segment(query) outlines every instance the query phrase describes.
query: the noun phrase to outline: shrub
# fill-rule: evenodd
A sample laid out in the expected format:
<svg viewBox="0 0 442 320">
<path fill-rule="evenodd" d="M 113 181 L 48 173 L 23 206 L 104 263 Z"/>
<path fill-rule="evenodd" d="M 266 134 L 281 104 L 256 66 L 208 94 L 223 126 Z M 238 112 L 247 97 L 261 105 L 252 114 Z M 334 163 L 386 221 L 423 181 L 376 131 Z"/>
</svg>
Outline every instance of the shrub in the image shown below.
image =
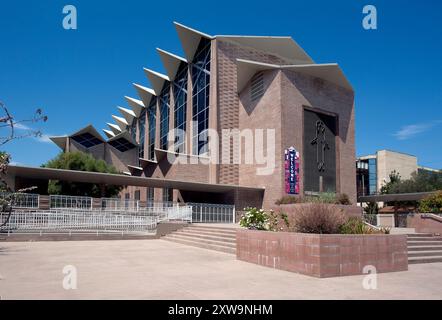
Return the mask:
<svg viewBox="0 0 442 320">
<path fill-rule="evenodd" d="M 419 212 L 426 213 L 438 213 L 442 212 L 442 191 L 439 191 L 435 193 L 428 196 L 422 200 L 420 201 L 419 208 Z"/>
<path fill-rule="evenodd" d="M 341 209 L 337 208 L 336 206 L 320 203 L 311 203 L 303 206 L 298 209 L 295 218 L 295 231 L 303 233 L 330 234 L 339 233 L 340 226 L 344 224 L 346 219 Z"/>
<path fill-rule="evenodd" d="M 335 203 L 337 204 L 346 205 L 350 205 L 352 204 L 350 200 L 348 195 L 344 193 L 337 195 Z"/>
<path fill-rule="evenodd" d="M 372 234 L 376 233 L 376 230 L 370 227 L 364 223 L 362 219 L 354 217 L 350 217 L 341 227 L 340 225 L 340 233 L 343 234 Z"/>
<path fill-rule="evenodd" d="M 268 230 L 271 231 L 282 231 L 285 229 L 281 226 L 283 225 L 287 231 L 290 229 L 290 224 L 289 219 L 287 214 L 283 212 L 277 213 L 275 213 L 272 209 L 268 214 Z"/>
<path fill-rule="evenodd" d="M 300 203 L 301 201 L 301 199 L 293 196 L 285 196 L 279 199 L 275 202 L 276 205 L 291 204 Z"/>
<path fill-rule="evenodd" d="M 240 226 L 245 227 L 249 229 L 260 230 L 265 230 L 268 222 L 269 218 L 265 211 L 263 209 L 251 208 L 246 208 L 246 213 L 241 217 L 240 222 Z"/>
<path fill-rule="evenodd" d="M 364 208 L 364 212 L 367 214 L 372 214 L 377 215 L 379 211 L 379 207 L 377 203 L 378 202 L 369 202 L 367 206 L 365 207 Z"/>
</svg>

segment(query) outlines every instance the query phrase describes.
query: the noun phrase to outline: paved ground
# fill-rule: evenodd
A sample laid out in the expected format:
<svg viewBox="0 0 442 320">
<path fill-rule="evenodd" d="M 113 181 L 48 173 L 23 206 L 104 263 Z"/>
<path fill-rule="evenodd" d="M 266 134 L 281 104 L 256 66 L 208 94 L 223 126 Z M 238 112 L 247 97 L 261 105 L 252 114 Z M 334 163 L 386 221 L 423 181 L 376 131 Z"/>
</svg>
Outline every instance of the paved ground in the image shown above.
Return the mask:
<svg viewBox="0 0 442 320">
<path fill-rule="evenodd" d="M 318 279 L 259 266 L 235 260 L 235 256 L 160 240 L 117 240 L 111 241 L 33 242 L 22 242 L 0 243 L 0 294 L 3 299 L 182 299 L 389 299 L 442 299 L 442 264 L 411 265 L 409 271 L 377 275 L 378 290 L 365 290 L 362 286 L 363 276 L 357 276 L 338 278 Z M 76 266 L 78 278 L 76 290 L 63 290 L 63 268 L 67 265 Z"/>
</svg>

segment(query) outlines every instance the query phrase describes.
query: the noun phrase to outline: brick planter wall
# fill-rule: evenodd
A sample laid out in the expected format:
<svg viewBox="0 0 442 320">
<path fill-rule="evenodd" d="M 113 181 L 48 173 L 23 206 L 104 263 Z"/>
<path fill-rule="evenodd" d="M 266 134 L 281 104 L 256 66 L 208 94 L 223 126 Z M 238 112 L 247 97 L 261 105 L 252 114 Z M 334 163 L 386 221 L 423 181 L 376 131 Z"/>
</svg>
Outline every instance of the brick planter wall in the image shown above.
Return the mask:
<svg viewBox="0 0 442 320">
<path fill-rule="evenodd" d="M 425 233 L 442 234 L 442 217 L 435 217 L 434 215 L 416 214 L 414 215 L 409 215 L 407 218 L 407 227 L 414 228 L 417 233 Z"/>
<path fill-rule="evenodd" d="M 303 274 L 320 278 L 363 274 L 363 268 L 367 265 L 372 265 L 376 267 L 378 273 L 408 270 L 407 245 L 407 235 L 330 235 L 306 234 L 287 232 L 274 232 L 237 229 L 237 259 L 269 267 Z"/>
</svg>

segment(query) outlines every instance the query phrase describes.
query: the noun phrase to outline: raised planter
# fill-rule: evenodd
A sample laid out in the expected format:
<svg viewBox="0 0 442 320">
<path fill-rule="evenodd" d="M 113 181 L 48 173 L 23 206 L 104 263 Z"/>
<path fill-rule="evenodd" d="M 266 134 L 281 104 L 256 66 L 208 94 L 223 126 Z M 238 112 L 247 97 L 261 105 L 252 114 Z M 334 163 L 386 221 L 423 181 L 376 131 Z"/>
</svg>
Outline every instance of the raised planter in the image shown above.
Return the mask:
<svg viewBox="0 0 442 320">
<path fill-rule="evenodd" d="M 407 235 L 332 235 L 306 234 L 287 232 L 274 232 L 237 229 L 237 259 L 265 266 L 321 278 L 363 274 L 364 267 L 370 265 L 375 267 L 378 273 L 401 271 L 408 271 L 407 244 Z"/>
<path fill-rule="evenodd" d="M 291 204 L 275 205 L 270 208 L 276 212 L 283 212 L 287 214 L 289 216 L 295 216 L 297 212 L 299 212 L 305 206 L 311 205 L 308 203 L 297 203 L 295 204 Z M 354 205 L 344 205 L 328 204 L 331 206 L 336 207 L 343 210 L 341 211 L 348 217 L 362 217 L 363 210 L 362 207 Z"/>
</svg>

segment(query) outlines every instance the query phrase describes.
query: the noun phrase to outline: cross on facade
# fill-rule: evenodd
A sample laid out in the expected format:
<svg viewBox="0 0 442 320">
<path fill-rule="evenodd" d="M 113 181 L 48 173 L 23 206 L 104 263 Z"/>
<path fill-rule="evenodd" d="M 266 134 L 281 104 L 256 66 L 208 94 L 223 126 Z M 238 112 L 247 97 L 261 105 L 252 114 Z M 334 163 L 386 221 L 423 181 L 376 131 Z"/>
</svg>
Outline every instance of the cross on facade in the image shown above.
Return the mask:
<svg viewBox="0 0 442 320">
<path fill-rule="evenodd" d="M 312 145 L 316 145 L 317 161 L 318 171 L 322 172 L 325 171 L 325 151 L 330 148 L 329 147 L 328 143 L 326 142 L 325 129 L 325 125 L 323 121 L 318 120 L 317 122 L 316 120 L 316 136 L 311 142 Z"/>
</svg>

